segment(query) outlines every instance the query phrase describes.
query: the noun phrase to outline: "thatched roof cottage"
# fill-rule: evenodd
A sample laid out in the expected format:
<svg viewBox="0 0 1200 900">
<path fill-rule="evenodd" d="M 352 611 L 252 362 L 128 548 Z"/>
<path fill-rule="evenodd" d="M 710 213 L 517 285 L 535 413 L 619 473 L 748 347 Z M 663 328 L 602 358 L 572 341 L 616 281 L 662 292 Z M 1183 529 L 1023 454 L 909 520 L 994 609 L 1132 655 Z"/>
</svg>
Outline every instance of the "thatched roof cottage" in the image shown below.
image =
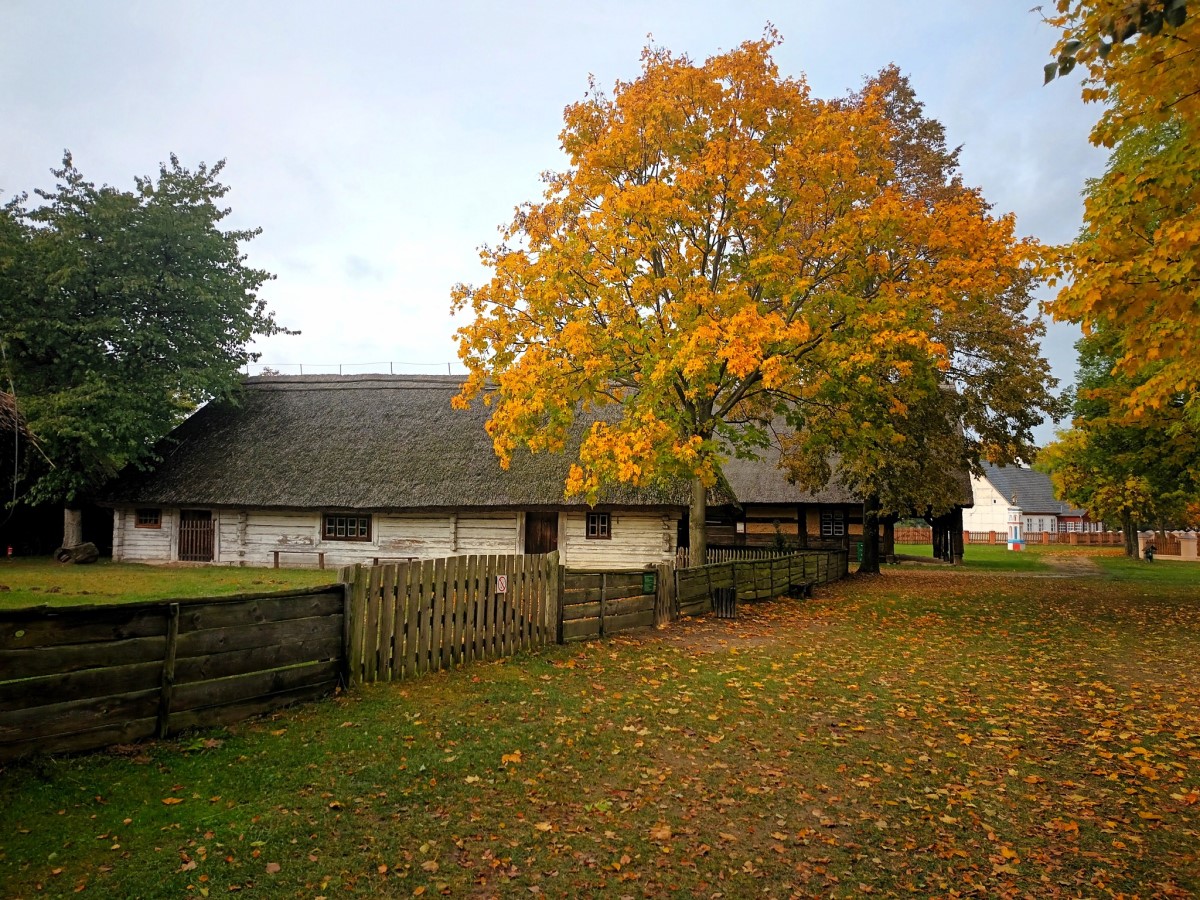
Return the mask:
<svg viewBox="0 0 1200 900">
<path fill-rule="evenodd" d="M 238 403 L 209 403 L 181 425 L 161 445 L 162 462 L 152 472 L 128 474 L 109 491 L 105 502 L 114 508 L 113 559 L 156 562 L 189 561 L 233 565 L 337 565 L 351 562 L 471 554 L 537 553 L 557 549 L 570 568 L 638 568 L 672 559 L 686 534 L 687 488 L 608 487 L 594 507 L 562 496 L 571 454 L 518 454 L 507 471 L 499 467 L 484 427 L 489 412 L 479 404 L 464 412 L 449 406 L 462 381 L 452 376 L 359 376 L 249 377 Z M 711 517 L 713 544 L 770 544 L 778 538 L 848 541 L 856 517 L 861 535 L 861 503 L 835 487 L 815 496 L 788 483 L 773 461 L 731 461 L 727 474 L 732 495 L 714 496 Z"/>
</svg>

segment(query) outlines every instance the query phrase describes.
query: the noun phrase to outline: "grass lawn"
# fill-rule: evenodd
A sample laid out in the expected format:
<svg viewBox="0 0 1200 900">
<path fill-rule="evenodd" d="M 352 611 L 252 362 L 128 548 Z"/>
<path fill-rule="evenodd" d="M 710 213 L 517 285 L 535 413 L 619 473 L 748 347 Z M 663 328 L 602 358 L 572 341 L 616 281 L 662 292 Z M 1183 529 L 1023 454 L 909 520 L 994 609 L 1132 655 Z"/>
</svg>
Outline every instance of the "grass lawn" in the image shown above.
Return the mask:
<svg viewBox="0 0 1200 900">
<path fill-rule="evenodd" d="M 967 544 L 964 549 L 964 569 L 1000 572 L 1052 572 L 1054 567 L 1047 560 L 1051 557 L 1077 557 L 1098 558 L 1121 557 L 1124 551 L 1119 546 L 1026 545 L 1024 551 L 1009 551 L 1006 545 Z M 896 544 L 896 551 L 900 554 L 929 557 L 932 548 L 927 544 L 918 545 Z"/>
<path fill-rule="evenodd" d="M 53 605 L 105 604 L 169 598 L 215 596 L 247 592 L 263 592 L 336 582 L 338 573 L 332 570 L 164 566 L 140 565 L 103 560 L 91 565 L 60 564 L 54 561 L 18 558 L 0 561 L 0 609 L 12 609 L 46 604 Z"/>
<path fill-rule="evenodd" d="M 1200 882 L 1200 568 L 1127 567 L 1105 558 L 1089 577 L 1041 578 L 908 566 L 830 586 L 808 601 L 784 600 L 748 607 L 738 621 L 690 620 L 656 632 L 552 649 L 533 656 L 369 688 L 230 729 L 82 757 L 27 762 L 0 774 L 0 882 L 7 896 L 203 897 L 432 896 L 934 896 L 1196 896 Z"/>
</svg>

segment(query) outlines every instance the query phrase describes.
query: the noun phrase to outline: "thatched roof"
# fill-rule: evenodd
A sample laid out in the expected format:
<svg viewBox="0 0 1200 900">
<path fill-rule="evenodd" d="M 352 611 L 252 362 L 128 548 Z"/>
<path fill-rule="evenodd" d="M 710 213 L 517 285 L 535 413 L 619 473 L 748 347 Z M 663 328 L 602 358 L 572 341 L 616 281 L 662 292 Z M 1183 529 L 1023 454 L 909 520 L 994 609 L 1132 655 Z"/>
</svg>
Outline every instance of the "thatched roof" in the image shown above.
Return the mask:
<svg viewBox="0 0 1200 900">
<path fill-rule="evenodd" d="M 465 411 L 450 408 L 463 379 L 449 376 L 349 376 L 248 377 L 237 404 L 212 403 L 199 410 L 173 432 L 159 448 L 163 460 L 150 474 L 127 474 L 107 492 L 106 503 L 134 504 L 383 510 L 584 505 L 581 499 L 563 500 L 563 486 L 573 457 L 569 454 L 517 454 L 508 472 L 501 469 L 484 428 L 490 411 L 479 403 Z M 616 485 L 603 492 L 598 502 L 611 505 L 687 506 L 686 484 L 667 490 Z"/>
<path fill-rule="evenodd" d="M 484 427 L 490 410 L 477 403 L 467 412 L 450 408 L 463 379 L 451 376 L 356 376 L 248 377 L 238 403 L 211 403 L 198 411 L 171 434 L 158 449 L 163 461 L 151 473 L 127 473 L 105 494 L 107 504 L 125 504 L 367 510 L 584 506 L 582 499 L 563 500 L 563 487 L 574 453 L 516 455 L 509 471 L 501 470 Z M 725 468 L 729 489 L 713 490 L 709 503 L 853 503 L 857 500 L 836 483 L 817 493 L 804 492 L 788 482 L 774 450 L 757 461 L 732 459 Z M 687 508 L 688 485 L 680 483 L 664 487 L 609 486 L 597 500 L 601 505 Z"/>
<path fill-rule="evenodd" d="M 0 390 L 0 433 L 4 432 L 11 433 L 17 430 L 24 432 L 24 426 L 12 394 Z"/>
</svg>

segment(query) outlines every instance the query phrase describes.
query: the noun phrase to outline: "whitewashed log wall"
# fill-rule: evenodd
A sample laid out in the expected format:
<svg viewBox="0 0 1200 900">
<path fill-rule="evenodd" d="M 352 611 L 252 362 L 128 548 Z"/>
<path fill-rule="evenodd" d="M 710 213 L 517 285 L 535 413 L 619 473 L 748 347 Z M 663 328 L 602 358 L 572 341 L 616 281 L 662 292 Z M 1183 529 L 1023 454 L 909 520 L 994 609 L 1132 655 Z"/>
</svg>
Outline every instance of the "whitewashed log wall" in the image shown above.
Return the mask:
<svg viewBox="0 0 1200 900">
<path fill-rule="evenodd" d="M 318 551 L 324 552 L 326 569 L 379 558 L 435 558 L 455 555 L 520 553 L 523 535 L 523 512 L 509 511 L 432 514 L 372 514 L 372 539 L 366 542 L 326 541 L 321 539 L 321 513 L 307 511 L 214 510 L 214 565 L 271 566 L 275 550 L 281 551 L 281 567 L 316 567 Z M 604 568 L 639 568 L 673 559 L 679 515 L 657 512 L 611 511 L 612 539 L 587 540 L 585 511 L 560 513 L 559 548 L 564 564 L 573 569 Z M 113 555 L 117 561 L 163 563 L 177 560 L 178 509 L 163 508 L 161 529 L 137 528 L 134 508 L 115 509 Z"/>
</svg>

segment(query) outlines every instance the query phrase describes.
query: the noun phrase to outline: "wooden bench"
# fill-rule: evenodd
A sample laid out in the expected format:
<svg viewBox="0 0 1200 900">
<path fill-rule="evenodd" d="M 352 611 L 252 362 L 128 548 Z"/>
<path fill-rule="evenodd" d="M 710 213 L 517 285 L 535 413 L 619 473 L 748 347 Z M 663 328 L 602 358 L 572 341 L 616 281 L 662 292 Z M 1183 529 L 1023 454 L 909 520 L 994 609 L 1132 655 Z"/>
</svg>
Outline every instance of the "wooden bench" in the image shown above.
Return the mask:
<svg viewBox="0 0 1200 900">
<path fill-rule="evenodd" d="M 387 562 L 411 562 L 419 560 L 421 557 L 407 556 L 398 556 L 392 557 L 380 556 L 372 557 L 372 565 L 381 565 L 381 560 Z"/>
<path fill-rule="evenodd" d="M 273 568 L 279 569 L 280 553 L 303 554 L 309 555 L 316 554 L 318 558 L 319 568 L 323 570 L 325 567 L 325 552 L 316 550 L 292 549 L 277 549 L 273 551 Z"/>
</svg>

